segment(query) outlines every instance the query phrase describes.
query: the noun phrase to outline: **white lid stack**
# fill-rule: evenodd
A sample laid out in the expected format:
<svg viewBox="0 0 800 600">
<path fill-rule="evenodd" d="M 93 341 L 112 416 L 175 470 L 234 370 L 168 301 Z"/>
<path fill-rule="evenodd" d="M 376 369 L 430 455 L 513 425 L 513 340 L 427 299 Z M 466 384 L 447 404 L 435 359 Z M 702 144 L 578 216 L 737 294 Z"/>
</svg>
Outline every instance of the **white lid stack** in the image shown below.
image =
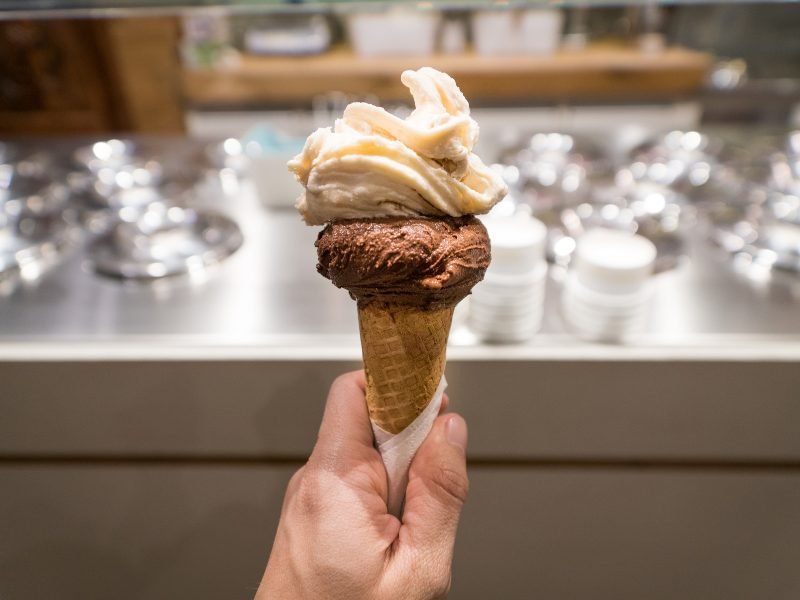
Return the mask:
<svg viewBox="0 0 800 600">
<path fill-rule="evenodd" d="M 498 342 L 522 342 L 532 337 L 540 327 L 542 317 L 545 281 L 547 268 L 544 256 L 546 229 L 542 223 L 524 212 L 506 216 L 488 216 L 483 219 L 492 244 L 492 262 L 483 281 L 476 286 L 470 299 L 468 323 L 473 332 L 483 340 Z"/>
<path fill-rule="evenodd" d="M 562 308 L 565 319 L 579 335 L 590 339 L 606 341 L 617 341 L 641 329 L 645 321 L 647 307 L 651 293 L 651 277 L 657 250 L 652 242 L 641 236 L 621 231 L 604 229 L 594 229 L 583 235 L 579 240 L 562 294 Z"/>
<path fill-rule="evenodd" d="M 657 250 L 652 242 L 641 236 L 622 231 L 606 229 L 595 229 L 587 232 L 579 239 L 573 259 L 573 270 L 580 282 L 588 288 L 600 292 L 614 294 L 622 294 L 636 292 L 652 273 Z"/>
<path fill-rule="evenodd" d="M 517 213 L 512 215 L 504 216 L 487 215 L 482 220 L 490 236 L 492 248 L 492 260 L 488 274 L 528 274 L 539 265 L 544 258 L 546 235 L 546 227 L 538 220 L 525 213 Z"/>
</svg>

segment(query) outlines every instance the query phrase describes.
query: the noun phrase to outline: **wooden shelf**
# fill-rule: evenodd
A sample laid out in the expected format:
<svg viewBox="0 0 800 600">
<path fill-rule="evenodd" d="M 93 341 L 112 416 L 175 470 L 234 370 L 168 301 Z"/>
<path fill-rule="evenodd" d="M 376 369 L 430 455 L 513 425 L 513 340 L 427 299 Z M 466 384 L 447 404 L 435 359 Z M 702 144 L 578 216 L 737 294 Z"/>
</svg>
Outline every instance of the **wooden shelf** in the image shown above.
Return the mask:
<svg viewBox="0 0 800 600">
<path fill-rule="evenodd" d="M 107 134 L 120 131 L 143 133 L 170 134 L 182 132 L 184 120 L 181 103 L 180 64 L 175 50 L 179 40 L 179 21 L 171 18 L 142 18 L 134 19 L 58 20 L 0 21 L 0 70 L 6 78 L 4 83 L 8 93 L 0 93 L 0 133 L 15 135 Z"/>
<path fill-rule="evenodd" d="M 613 100 L 686 96 L 699 90 L 713 61 L 710 55 L 681 48 L 670 48 L 658 53 L 647 54 L 630 47 L 600 45 L 577 51 L 564 51 L 547 57 L 531 56 L 487 57 L 472 53 L 423 57 L 362 58 L 355 56 L 349 48 L 339 47 L 321 55 L 305 57 L 265 57 L 244 55 L 237 65 L 204 70 L 196 69 L 183 71 L 184 94 L 191 103 L 202 105 L 276 104 L 306 102 L 316 94 L 339 90 L 356 95 L 375 94 L 383 100 L 407 100 L 409 95 L 398 79 L 402 70 L 428 65 L 452 74 L 469 100 L 551 100 L 590 99 Z"/>
</svg>

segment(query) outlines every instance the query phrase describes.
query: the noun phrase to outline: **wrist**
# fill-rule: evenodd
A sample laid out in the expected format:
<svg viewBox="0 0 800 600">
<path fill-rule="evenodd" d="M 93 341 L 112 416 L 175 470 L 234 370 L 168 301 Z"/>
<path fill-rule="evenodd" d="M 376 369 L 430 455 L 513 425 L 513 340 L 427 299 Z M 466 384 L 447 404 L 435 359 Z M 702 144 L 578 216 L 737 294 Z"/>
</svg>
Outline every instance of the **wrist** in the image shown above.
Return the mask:
<svg viewBox="0 0 800 600">
<path fill-rule="evenodd" d="M 302 591 L 298 585 L 297 578 L 292 577 L 293 570 L 288 561 L 284 560 L 282 553 L 274 546 L 254 600 L 292 600 L 302 598 Z"/>
</svg>

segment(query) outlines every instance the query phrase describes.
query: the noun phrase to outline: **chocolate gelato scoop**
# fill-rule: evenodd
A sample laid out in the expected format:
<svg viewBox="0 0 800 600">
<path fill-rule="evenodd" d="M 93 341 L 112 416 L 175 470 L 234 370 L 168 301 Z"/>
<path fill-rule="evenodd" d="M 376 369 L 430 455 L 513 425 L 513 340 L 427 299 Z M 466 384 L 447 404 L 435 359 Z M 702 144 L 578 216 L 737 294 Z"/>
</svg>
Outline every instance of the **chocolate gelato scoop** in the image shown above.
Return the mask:
<svg viewBox="0 0 800 600">
<path fill-rule="evenodd" d="M 389 304 L 405 305 L 430 310 L 453 306 L 466 296 L 474 285 L 482 279 L 490 261 L 490 242 L 483 224 L 473 216 L 463 217 L 427 218 L 392 217 L 335 221 L 327 225 L 319 234 L 316 244 L 318 255 L 317 270 L 338 287 L 346 288 L 361 307 L 376 300 Z"/>
</svg>

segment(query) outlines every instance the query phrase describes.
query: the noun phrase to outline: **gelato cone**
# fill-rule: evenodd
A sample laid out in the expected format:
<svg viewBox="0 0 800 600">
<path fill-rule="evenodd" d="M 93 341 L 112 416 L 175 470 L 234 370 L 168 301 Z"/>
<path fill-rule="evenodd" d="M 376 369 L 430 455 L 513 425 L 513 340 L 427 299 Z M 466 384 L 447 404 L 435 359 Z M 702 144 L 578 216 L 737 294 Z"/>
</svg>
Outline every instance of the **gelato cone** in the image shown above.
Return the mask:
<svg viewBox="0 0 800 600">
<path fill-rule="evenodd" d="M 445 385 L 443 376 L 447 340 L 454 308 L 482 278 L 491 258 L 487 231 L 474 215 L 488 212 L 508 192 L 503 180 L 472 152 L 478 136 L 478 126 L 470 116 L 468 104 L 452 77 L 425 66 L 417 71 L 405 71 L 400 78 L 411 92 L 417 108 L 404 120 L 376 106 L 357 102 L 349 105 L 334 125 L 311 133 L 302 152 L 287 165 L 305 189 L 296 206 L 308 225 L 326 225 L 317 238 L 318 271 L 357 300 L 362 349 L 367 381 L 367 402 L 377 445 L 386 466 L 389 488 L 388 509 L 399 517 L 410 463 L 433 423 Z"/>
<path fill-rule="evenodd" d="M 367 383 L 366 399 L 370 417 L 374 424 L 389 433 L 399 433 L 415 420 L 431 401 L 443 375 L 446 358 L 446 347 L 453 311 L 452 307 L 421 311 L 413 307 L 374 302 L 358 309 L 361 343 Z"/>
</svg>

